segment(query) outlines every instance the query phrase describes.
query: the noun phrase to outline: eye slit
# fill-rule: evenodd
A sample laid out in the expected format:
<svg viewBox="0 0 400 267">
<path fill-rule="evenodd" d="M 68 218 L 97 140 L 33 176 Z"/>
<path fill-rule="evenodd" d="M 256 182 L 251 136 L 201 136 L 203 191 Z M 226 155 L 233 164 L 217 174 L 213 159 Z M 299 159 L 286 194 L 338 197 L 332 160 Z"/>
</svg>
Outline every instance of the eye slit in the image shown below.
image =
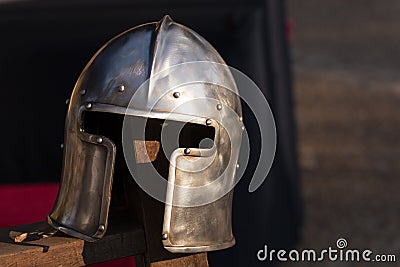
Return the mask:
<svg viewBox="0 0 400 267">
<path fill-rule="evenodd" d="M 215 133 L 215 128 L 213 127 L 198 124 L 186 123 L 179 133 L 179 147 L 200 148 L 210 148 L 213 146 Z"/>
<path fill-rule="evenodd" d="M 198 124 L 175 121 L 150 118 L 132 117 L 134 128 L 131 134 L 136 141 L 145 142 L 141 145 L 137 143 L 135 147 L 138 147 L 141 152 L 144 147 L 150 156 L 151 162 L 155 161 L 160 152 L 170 155 L 176 148 L 194 148 L 209 149 L 214 146 L 215 128 L 210 126 Z M 83 111 L 82 115 L 81 126 L 85 133 L 104 136 L 110 139 L 120 146 L 122 143 L 122 127 L 125 115 L 102 112 L 90 111 Z M 161 137 L 163 130 L 166 138 L 162 139 L 168 143 L 163 143 Z M 146 128 L 141 130 L 142 127 Z"/>
<path fill-rule="evenodd" d="M 120 114 L 109 113 L 105 112 L 89 111 L 84 111 L 82 114 L 81 123 L 81 127 L 86 133 L 103 136 L 107 137 L 115 142 L 120 141 L 121 137 L 121 133 L 124 116 Z"/>
</svg>

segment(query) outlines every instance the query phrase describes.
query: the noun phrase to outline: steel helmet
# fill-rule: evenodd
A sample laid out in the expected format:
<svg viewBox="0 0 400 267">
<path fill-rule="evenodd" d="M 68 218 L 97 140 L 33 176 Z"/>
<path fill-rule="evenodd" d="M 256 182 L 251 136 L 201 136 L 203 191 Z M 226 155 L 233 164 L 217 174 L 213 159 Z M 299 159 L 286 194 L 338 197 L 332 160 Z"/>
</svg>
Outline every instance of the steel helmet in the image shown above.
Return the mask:
<svg viewBox="0 0 400 267">
<path fill-rule="evenodd" d="M 122 168 L 128 169 L 133 181 L 145 192 L 163 203 L 162 226 L 157 234 L 164 247 L 171 252 L 195 252 L 215 250 L 230 247 L 235 243 L 231 226 L 231 210 L 233 189 L 243 127 L 240 100 L 233 76 L 218 52 L 204 39 L 192 30 L 172 21 L 168 15 L 159 22 L 144 24 L 125 31 L 108 42 L 96 53 L 86 66 L 78 79 L 71 96 L 65 126 L 65 139 L 62 178 L 56 203 L 48 218 L 49 224 L 65 233 L 89 241 L 94 241 L 103 237 L 107 229 L 110 206 L 113 201 L 123 197 L 113 194 L 120 187 Z M 124 195 L 128 201 L 135 202 L 136 193 L 125 190 Z M 161 188 L 154 188 L 159 183 Z"/>
</svg>

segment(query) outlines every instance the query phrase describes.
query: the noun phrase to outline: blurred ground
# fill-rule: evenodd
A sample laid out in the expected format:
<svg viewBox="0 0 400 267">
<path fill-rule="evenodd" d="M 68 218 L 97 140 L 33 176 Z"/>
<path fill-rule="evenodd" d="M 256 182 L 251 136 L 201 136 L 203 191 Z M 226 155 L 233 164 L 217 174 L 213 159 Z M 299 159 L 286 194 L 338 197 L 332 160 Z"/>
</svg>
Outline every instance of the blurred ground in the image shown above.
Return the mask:
<svg viewBox="0 0 400 267">
<path fill-rule="evenodd" d="M 297 122 L 298 126 L 300 163 L 302 172 L 302 186 L 305 204 L 305 218 L 300 248 L 324 249 L 330 246 L 335 247 L 336 239 L 343 237 L 347 239 L 349 248 L 370 249 L 375 253 L 396 254 L 397 263 L 385 263 L 380 266 L 400 266 L 400 163 L 400 76 L 400 1 L 392 0 L 383 1 L 375 0 L 306 0 L 302 1 L 288 0 L 289 15 L 294 23 L 294 34 L 292 56 L 294 67 L 294 84 Z M 361 263 L 331 262 L 325 261 L 317 266 L 363 266 L 372 264 Z M 300 263 L 299 266 L 309 266 L 311 263 Z"/>
</svg>

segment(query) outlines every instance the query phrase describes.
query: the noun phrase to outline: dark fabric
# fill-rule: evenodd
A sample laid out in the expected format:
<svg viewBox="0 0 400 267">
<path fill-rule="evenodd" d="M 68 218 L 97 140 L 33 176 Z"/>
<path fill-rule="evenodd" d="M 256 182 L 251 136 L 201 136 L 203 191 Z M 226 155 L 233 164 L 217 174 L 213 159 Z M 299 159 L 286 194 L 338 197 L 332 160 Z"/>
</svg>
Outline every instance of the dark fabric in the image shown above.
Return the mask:
<svg viewBox="0 0 400 267">
<path fill-rule="evenodd" d="M 248 109 L 244 105 L 244 120 L 251 138 L 251 161 L 244 177 L 235 189 L 233 216 L 233 225 L 237 243 L 235 247 L 224 251 L 209 253 L 210 266 L 267 266 L 266 262 L 257 262 L 256 253 L 266 244 L 272 248 L 291 247 L 297 239 L 301 220 L 301 204 L 295 144 L 295 133 L 288 52 L 284 27 L 285 13 L 283 0 L 252 1 L 219 1 L 189 1 L 152 3 L 125 1 L 103 2 L 43 2 L 0 5 L 0 28 L 2 35 L 0 46 L 0 83 L 3 102 L 0 106 L 2 129 L 1 133 L 2 147 L 0 151 L 1 183 L 58 181 L 61 173 L 62 152 L 60 145 L 63 141 L 64 121 L 67 108 L 65 104 L 80 73 L 89 59 L 108 39 L 133 26 L 146 22 L 160 20 L 164 14 L 170 14 L 174 20 L 190 27 L 207 39 L 221 54 L 228 64 L 240 70 L 252 78 L 267 96 L 276 119 L 278 138 L 277 153 L 270 176 L 254 194 L 247 191 L 252 172 L 256 165 L 259 151 L 258 142 L 260 136 L 257 125 Z"/>
<path fill-rule="evenodd" d="M 257 258 L 257 252 L 267 244 L 270 249 L 291 248 L 299 238 L 299 231 L 302 219 L 302 206 L 300 194 L 295 137 L 295 130 L 288 51 L 285 32 L 285 16 L 284 1 L 276 0 L 267 0 L 264 9 L 258 9 L 236 33 L 241 40 L 241 49 L 249 52 L 237 60 L 238 68 L 251 76 L 267 96 L 275 118 L 277 129 L 277 150 L 273 166 L 267 179 L 257 191 L 251 193 L 247 192 L 252 171 L 255 167 L 259 136 L 256 132 L 256 122 L 249 114 L 248 109 L 244 110 L 246 126 L 249 131 L 252 149 L 251 160 L 245 176 L 235 188 L 233 211 L 233 225 L 237 243 L 235 247 L 224 251 L 209 253 L 210 266 L 271 266 L 276 263 L 266 261 L 261 263 Z"/>
</svg>

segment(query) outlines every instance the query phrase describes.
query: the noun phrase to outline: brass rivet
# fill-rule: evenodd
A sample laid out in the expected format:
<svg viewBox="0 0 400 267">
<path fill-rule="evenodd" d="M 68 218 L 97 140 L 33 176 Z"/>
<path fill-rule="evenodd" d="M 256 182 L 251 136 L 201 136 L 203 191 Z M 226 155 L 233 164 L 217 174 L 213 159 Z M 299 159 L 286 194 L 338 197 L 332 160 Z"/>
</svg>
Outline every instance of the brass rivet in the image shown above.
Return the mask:
<svg viewBox="0 0 400 267">
<path fill-rule="evenodd" d="M 102 137 L 99 137 L 96 139 L 97 143 L 102 143 L 103 141 Z"/>
<path fill-rule="evenodd" d="M 185 154 L 190 154 L 191 151 L 190 148 L 185 148 L 184 151 Z"/>
<path fill-rule="evenodd" d="M 222 105 L 221 104 L 217 104 L 217 110 L 221 110 L 222 109 Z"/>
<path fill-rule="evenodd" d="M 88 104 L 87 102 L 85 106 L 87 109 L 91 109 L 92 107 L 92 103 L 88 102 Z"/>
<path fill-rule="evenodd" d="M 173 95 L 174 98 L 179 98 L 180 96 L 180 92 L 174 92 Z"/>
<path fill-rule="evenodd" d="M 211 119 L 207 119 L 206 121 L 206 125 L 209 125 L 207 126 L 211 125 L 212 121 Z"/>
<path fill-rule="evenodd" d="M 168 239 L 168 235 L 169 234 L 165 233 L 163 234 L 162 235 L 162 240 L 167 240 Z"/>
<path fill-rule="evenodd" d="M 99 224 L 98 230 L 102 232 L 103 231 L 105 230 L 105 227 L 102 223 L 100 226 Z"/>
<path fill-rule="evenodd" d="M 125 91 L 125 86 L 123 85 L 119 85 L 117 88 L 119 93 L 120 91 L 121 93 Z"/>
</svg>

